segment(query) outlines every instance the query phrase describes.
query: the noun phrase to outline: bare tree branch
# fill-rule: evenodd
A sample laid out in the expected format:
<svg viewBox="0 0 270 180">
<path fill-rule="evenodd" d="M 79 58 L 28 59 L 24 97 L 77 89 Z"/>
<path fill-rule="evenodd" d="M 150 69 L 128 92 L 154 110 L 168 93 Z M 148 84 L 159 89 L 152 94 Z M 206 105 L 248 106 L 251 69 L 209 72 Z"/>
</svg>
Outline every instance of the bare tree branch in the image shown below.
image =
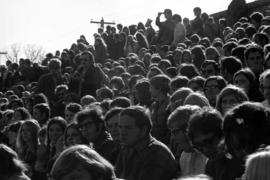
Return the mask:
<svg viewBox="0 0 270 180">
<path fill-rule="evenodd" d="M 43 47 L 41 46 L 40 46 L 33 44 L 29 44 L 24 47 L 24 52 L 26 56 L 26 58 L 30 59 L 33 62 L 40 62 L 45 56 L 45 51 Z"/>
</svg>

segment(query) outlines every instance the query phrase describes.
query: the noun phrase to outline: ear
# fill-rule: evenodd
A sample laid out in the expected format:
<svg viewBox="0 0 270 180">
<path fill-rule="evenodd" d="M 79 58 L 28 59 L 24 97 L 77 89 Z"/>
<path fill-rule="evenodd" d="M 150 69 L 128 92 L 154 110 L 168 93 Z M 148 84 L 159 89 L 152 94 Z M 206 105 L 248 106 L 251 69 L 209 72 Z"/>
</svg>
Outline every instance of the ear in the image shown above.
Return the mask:
<svg viewBox="0 0 270 180">
<path fill-rule="evenodd" d="M 146 125 L 141 128 L 141 133 L 142 137 L 145 137 L 148 133 L 148 129 Z"/>
</svg>

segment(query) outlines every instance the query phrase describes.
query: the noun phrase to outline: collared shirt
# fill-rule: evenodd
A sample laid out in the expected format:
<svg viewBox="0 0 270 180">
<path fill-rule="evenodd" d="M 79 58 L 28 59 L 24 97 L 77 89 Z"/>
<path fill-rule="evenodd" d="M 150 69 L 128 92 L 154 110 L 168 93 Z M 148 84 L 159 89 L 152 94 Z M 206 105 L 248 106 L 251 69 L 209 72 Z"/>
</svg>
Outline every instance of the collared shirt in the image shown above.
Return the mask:
<svg viewBox="0 0 270 180">
<path fill-rule="evenodd" d="M 135 145 L 134 147 L 130 148 L 125 147 L 121 149 L 116 165 L 116 172 L 119 177 L 128 180 L 170 180 L 176 176 L 177 170 L 177 164 L 174 157 L 172 153 L 167 146 L 162 143 L 154 138 L 150 136 L 148 136 Z"/>
</svg>

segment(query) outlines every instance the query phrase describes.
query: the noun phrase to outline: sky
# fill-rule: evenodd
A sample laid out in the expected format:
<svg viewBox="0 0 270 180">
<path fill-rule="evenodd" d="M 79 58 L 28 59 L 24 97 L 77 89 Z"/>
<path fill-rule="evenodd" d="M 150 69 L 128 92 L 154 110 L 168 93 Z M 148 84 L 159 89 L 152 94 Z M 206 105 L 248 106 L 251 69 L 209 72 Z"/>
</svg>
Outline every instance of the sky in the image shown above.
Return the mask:
<svg viewBox="0 0 270 180">
<path fill-rule="evenodd" d="M 223 10 L 226 10 L 231 0 L 145 0 L 61 0 L 0 0 L 0 51 L 9 51 L 11 44 L 19 44 L 22 48 L 29 44 L 34 44 L 38 46 L 42 46 L 46 52 L 54 52 L 65 48 L 69 48 L 73 42 L 77 40 L 81 34 L 85 35 L 87 40 L 92 44 L 93 42 L 93 33 L 97 32 L 98 25 L 89 23 L 91 20 L 100 21 L 102 16 L 105 21 L 113 21 L 117 24 L 120 23 L 124 25 L 137 24 L 139 21 L 145 23 L 148 18 L 155 20 L 158 12 L 162 12 L 166 8 L 172 9 L 173 13 L 178 13 L 183 17 L 194 18 L 193 12 L 193 8 L 197 6 L 201 7 L 202 11 L 209 14 Z M 254 1 L 252 0 L 245 0 L 248 2 Z"/>
</svg>

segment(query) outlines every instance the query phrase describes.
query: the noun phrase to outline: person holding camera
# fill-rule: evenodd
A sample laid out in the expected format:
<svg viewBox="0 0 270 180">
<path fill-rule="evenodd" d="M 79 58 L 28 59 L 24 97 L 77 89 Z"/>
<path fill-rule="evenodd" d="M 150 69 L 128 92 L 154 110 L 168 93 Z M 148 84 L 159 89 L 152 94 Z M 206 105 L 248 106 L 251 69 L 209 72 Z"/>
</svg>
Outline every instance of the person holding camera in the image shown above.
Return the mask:
<svg viewBox="0 0 270 180">
<path fill-rule="evenodd" d="M 172 10 L 170 9 L 165 9 L 164 12 L 159 12 L 157 17 L 156 20 L 156 24 L 159 28 L 158 38 L 157 43 L 161 45 L 170 45 L 172 43 L 174 36 L 174 30 L 175 24 L 172 19 Z M 164 22 L 160 22 L 160 17 L 163 13 L 164 15 L 166 20 Z"/>
</svg>

